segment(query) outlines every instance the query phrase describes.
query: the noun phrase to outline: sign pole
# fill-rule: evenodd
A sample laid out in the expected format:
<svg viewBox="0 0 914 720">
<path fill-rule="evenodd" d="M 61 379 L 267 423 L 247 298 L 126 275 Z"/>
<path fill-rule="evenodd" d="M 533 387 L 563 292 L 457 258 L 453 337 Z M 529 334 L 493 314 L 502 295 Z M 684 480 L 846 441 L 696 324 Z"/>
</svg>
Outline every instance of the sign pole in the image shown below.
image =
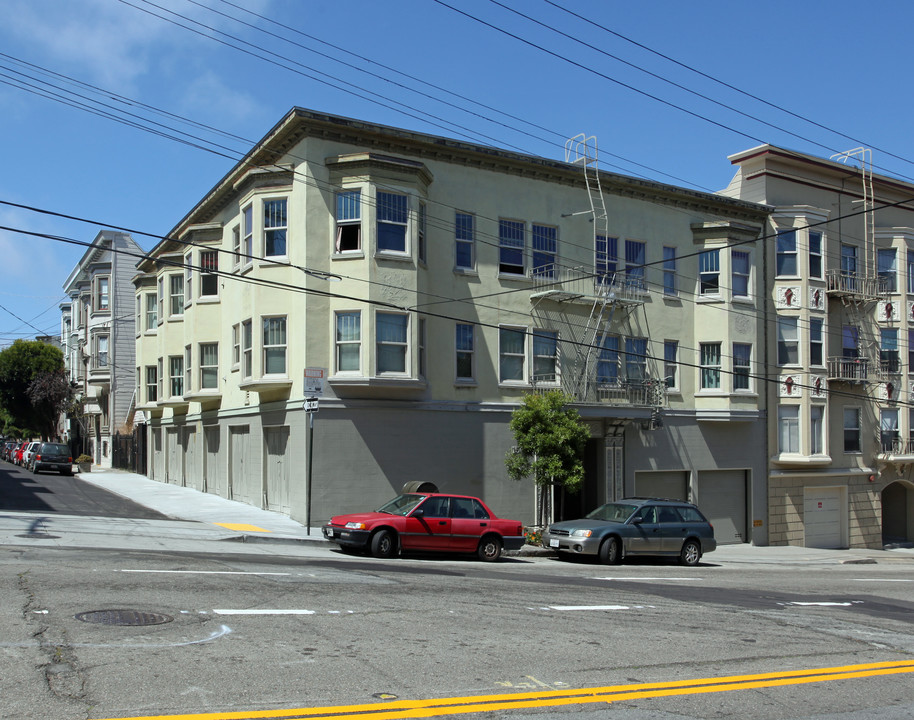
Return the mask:
<svg viewBox="0 0 914 720">
<path fill-rule="evenodd" d="M 307 494 L 306 517 L 306 531 L 310 537 L 311 523 L 312 491 L 313 444 L 314 427 L 314 411 L 307 412 L 309 420 L 308 429 L 308 453 L 307 476 Z"/>
</svg>

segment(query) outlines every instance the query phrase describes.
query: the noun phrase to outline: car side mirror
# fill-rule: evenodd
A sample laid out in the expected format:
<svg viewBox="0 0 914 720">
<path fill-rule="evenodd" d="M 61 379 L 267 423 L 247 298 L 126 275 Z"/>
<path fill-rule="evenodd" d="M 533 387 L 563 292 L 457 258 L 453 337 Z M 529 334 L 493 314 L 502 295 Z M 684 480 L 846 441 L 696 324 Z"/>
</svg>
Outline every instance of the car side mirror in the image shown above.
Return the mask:
<svg viewBox="0 0 914 720">
<path fill-rule="evenodd" d="M 633 518 L 632 517 L 631 523 L 634 524 L 640 524 L 644 522 L 644 518 L 640 515 Z"/>
<path fill-rule="evenodd" d="M 424 518 L 424 512 L 422 509 L 418 509 L 413 512 L 411 516 L 415 518 Z"/>
</svg>

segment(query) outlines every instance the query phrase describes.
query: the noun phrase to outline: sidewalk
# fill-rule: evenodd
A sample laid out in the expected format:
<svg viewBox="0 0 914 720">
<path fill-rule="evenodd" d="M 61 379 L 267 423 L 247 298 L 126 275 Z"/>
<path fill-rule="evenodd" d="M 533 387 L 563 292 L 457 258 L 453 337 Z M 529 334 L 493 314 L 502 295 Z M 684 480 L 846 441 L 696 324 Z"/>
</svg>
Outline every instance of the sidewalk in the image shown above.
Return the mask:
<svg viewBox="0 0 914 720">
<path fill-rule="evenodd" d="M 321 527 L 328 518 L 312 516 L 311 532 L 302 524 L 285 515 L 189 488 L 153 481 L 143 475 L 94 467 L 92 473 L 78 473 L 79 478 L 177 520 L 201 522 L 224 529 L 223 539 L 247 542 L 327 542 L 322 538 Z M 840 550 L 821 549 L 792 546 L 762 547 L 745 544 L 720 546 L 703 560 L 715 564 L 867 564 L 893 562 L 914 562 L 914 548 L 901 548 L 889 550 L 854 549 Z M 552 552 L 544 548 L 525 546 L 514 556 L 552 556 Z"/>
</svg>

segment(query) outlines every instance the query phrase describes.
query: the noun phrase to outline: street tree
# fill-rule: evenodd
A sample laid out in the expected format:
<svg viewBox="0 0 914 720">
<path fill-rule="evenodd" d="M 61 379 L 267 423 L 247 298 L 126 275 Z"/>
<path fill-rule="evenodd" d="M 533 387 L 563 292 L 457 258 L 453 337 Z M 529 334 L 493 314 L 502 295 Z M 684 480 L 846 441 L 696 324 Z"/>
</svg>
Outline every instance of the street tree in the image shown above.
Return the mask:
<svg viewBox="0 0 914 720">
<path fill-rule="evenodd" d="M 532 476 L 539 496 L 539 516 L 536 521 L 541 525 L 551 515 L 550 506 L 551 488 L 556 487 L 575 494 L 581 487 L 584 479 L 583 456 L 590 433 L 576 410 L 568 405 L 572 398 L 557 389 L 543 394 L 526 394 L 523 405 L 514 411 L 510 423 L 516 447 L 506 455 L 505 461 L 508 474 L 512 479 L 521 480 Z"/>
<path fill-rule="evenodd" d="M 18 340 L 0 352 L 0 403 L 9 415 L 12 424 L 20 428 L 30 428 L 44 437 L 50 438 L 54 435 L 57 421 L 61 412 L 67 406 L 70 391 L 63 365 L 63 353 L 57 348 L 45 342 Z"/>
</svg>

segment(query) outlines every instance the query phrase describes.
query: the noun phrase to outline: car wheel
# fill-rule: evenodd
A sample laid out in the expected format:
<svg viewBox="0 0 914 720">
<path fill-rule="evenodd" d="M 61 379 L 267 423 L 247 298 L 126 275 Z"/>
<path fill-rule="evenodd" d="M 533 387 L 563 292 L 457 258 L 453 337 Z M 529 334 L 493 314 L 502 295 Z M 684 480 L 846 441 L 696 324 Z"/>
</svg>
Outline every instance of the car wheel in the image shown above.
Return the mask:
<svg viewBox="0 0 914 720">
<path fill-rule="evenodd" d="M 377 532 L 371 539 L 371 552 L 374 557 L 381 558 L 390 558 L 395 556 L 397 552 L 396 540 L 390 531 L 382 529 Z"/>
<path fill-rule="evenodd" d="M 609 565 L 615 565 L 620 563 L 622 558 L 621 548 L 618 538 L 612 537 L 605 540 L 601 545 L 599 551 L 599 558 L 601 563 Z"/>
<path fill-rule="evenodd" d="M 687 566 L 693 566 L 697 565 L 701 557 L 701 548 L 698 542 L 694 540 L 687 540 L 683 545 L 680 555 L 680 563 Z"/>
<path fill-rule="evenodd" d="M 480 560 L 488 562 L 493 562 L 498 560 L 501 556 L 503 547 L 501 539 L 494 535 L 490 535 L 483 538 L 480 542 L 477 549 L 477 555 Z"/>
</svg>

